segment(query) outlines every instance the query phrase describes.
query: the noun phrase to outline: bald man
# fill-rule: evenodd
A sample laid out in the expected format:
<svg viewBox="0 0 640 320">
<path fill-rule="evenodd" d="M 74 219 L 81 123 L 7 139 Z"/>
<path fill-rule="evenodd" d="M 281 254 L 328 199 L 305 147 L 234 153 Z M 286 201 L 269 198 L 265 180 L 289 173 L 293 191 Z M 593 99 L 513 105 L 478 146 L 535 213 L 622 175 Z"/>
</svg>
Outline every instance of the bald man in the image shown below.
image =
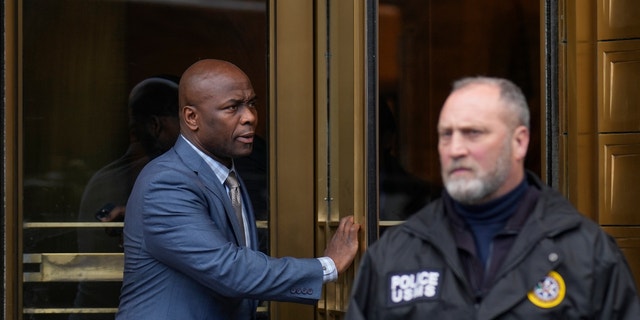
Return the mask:
<svg viewBox="0 0 640 320">
<path fill-rule="evenodd" d="M 231 319 L 235 320 L 254 319 L 259 300 L 274 300 L 313 304 L 319 300 L 323 283 L 337 279 L 338 274 L 346 270 L 353 260 L 358 248 L 357 234 L 360 226 L 353 222 L 353 217 L 343 218 L 323 257 L 306 259 L 286 258 L 272 258 L 258 251 L 257 236 L 253 211 L 246 189 L 234 166 L 234 158 L 246 156 L 251 153 L 257 123 L 256 98 L 252 85 L 246 74 L 236 66 L 226 61 L 209 59 L 196 62 L 183 73 L 179 86 L 180 136 L 173 148 L 147 165 L 138 177 L 126 209 L 124 233 L 125 264 L 120 306 L 116 319 Z M 229 194 L 234 188 L 224 183 L 234 176 L 240 182 L 241 208 L 237 214 Z"/>
</svg>

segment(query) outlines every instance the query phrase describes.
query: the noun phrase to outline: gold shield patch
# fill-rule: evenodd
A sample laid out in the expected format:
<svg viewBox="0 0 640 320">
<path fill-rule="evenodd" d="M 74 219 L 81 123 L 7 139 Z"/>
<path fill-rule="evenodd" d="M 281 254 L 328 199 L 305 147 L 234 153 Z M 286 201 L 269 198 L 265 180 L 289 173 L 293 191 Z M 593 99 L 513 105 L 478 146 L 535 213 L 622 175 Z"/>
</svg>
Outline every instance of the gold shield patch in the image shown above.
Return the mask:
<svg viewBox="0 0 640 320">
<path fill-rule="evenodd" d="M 564 299 L 566 291 L 566 287 L 563 279 L 560 274 L 552 270 L 546 277 L 536 284 L 536 285 L 528 294 L 528 299 L 535 305 L 541 308 L 551 308 L 560 304 Z"/>
</svg>

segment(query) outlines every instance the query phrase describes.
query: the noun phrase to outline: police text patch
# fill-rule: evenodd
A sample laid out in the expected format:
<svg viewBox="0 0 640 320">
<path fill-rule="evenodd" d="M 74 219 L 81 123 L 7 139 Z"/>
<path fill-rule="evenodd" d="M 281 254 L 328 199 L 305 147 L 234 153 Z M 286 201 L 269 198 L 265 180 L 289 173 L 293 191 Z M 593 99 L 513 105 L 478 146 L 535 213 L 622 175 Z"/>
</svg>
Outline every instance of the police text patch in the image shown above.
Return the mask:
<svg viewBox="0 0 640 320">
<path fill-rule="evenodd" d="M 387 304 L 390 306 L 407 304 L 417 300 L 436 300 L 439 296 L 440 291 L 441 277 L 442 275 L 440 270 L 422 270 L 418 271 L 406 271 L 394 273 L 390 273 L 387 278 L 388 288 L 387 290 L 388 294 Z"/>
</svg>

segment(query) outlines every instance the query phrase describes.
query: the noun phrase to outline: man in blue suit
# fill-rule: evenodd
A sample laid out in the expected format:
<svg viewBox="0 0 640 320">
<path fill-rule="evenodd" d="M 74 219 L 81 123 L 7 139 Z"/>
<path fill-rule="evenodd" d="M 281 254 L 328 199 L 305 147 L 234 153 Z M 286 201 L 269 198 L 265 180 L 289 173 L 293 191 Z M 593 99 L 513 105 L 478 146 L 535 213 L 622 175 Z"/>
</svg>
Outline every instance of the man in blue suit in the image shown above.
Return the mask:
<svg viewBox="0 0 640 320">
<path fill-rule="evenodd" d="M 338 273 L 346 270 L 353 260 L 357 251 L 359 225 L 354 223 L 353 217 L 343 218 L 323 257 L 315 259 L 272 258 L 258 251 L 255 221 L 248 195 L 240 178 L 242 201 L 242 219 L 237 218 L 224 181 L 235 171 L 233 158 L 250 155 L 257 121 L 254 90 L 247 75 L 236 66 L 226 61 L 208 59 L 196 62 L 184 72 L 179 85 L 179 110 L 181 134 L 173 148 L 147 165 L 139 175 L 127 205 L 124 232 L 125 263 L 123 285 L 117 319 L 216 319 L 254 319 L 259 300 L 277 300 L 313 304 L 320 298 L 322 283 L 336 280 Z"/>
</svg>

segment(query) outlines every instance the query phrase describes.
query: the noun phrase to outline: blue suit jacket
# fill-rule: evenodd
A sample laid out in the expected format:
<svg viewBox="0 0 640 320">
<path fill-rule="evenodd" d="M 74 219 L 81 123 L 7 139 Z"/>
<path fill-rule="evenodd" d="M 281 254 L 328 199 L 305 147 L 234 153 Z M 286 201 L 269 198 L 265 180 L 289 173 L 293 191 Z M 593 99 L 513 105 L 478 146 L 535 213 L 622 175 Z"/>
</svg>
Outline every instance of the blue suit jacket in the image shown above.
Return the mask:
<svg viewBox="0 0 640 320">
<path fill-rule="evenodd" d="M 246 189 L 240 179 L 252 242 L 250 248 L 238 246 L 240 231 L 230 200 L 223 186 L 206 163 L 182 138 L 178 138 L 176 146 L 147 165 L 137 179 L 127 205 L 124 232 L 125 261 L 122 293 L 117 319 L 180 319 L 254 319 L 258 300 L 277 300 L 313 304 L 320 298 L 323 273 L 321 263 L 316 259 L 272 258 L 257 251 L 255 221 Z"/>
</svg>

